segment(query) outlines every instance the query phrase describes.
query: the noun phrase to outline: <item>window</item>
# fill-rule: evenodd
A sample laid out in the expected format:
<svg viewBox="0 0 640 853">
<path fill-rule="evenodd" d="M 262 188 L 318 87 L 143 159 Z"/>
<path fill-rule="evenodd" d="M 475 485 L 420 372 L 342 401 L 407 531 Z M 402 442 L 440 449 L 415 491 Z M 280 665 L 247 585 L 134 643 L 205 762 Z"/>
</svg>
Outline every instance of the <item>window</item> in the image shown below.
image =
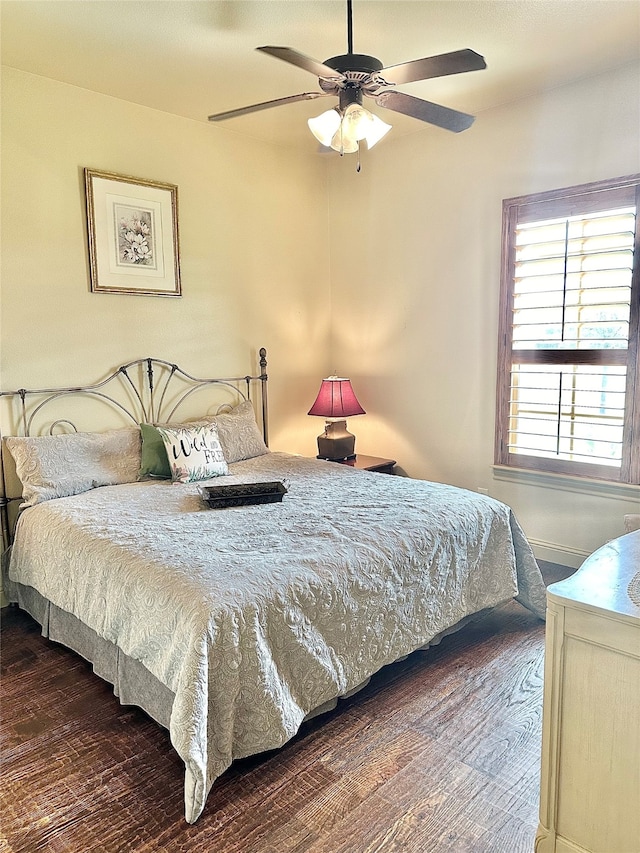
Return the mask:
<svg viewBox="0 0 640 853">
<path fill-rule="evenodd" d="M 503 241 L 500 332 L 499 339 L 495 460 L 496 464 L 640 484 L 640 239 L 636 225 L 640 196 L 640 175 L 507 200 L 503 201 Z"/>
</svg>

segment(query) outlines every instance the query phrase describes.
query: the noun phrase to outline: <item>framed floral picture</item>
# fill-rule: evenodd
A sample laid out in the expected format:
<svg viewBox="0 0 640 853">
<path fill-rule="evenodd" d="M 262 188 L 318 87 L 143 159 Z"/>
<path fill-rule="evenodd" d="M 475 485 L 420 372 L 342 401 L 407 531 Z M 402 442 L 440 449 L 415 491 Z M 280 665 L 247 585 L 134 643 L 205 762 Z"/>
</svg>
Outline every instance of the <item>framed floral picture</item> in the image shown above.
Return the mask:
<svg viewBox="0 0 640 853">
<path fill-rule="evenodd" d="M 177 203 L 177 186 L 169 184 L 135 178 L 86 168 L 85 179 L 90 277 L 92 292 L 166 296 L 181 296 Z"/>
</svg>

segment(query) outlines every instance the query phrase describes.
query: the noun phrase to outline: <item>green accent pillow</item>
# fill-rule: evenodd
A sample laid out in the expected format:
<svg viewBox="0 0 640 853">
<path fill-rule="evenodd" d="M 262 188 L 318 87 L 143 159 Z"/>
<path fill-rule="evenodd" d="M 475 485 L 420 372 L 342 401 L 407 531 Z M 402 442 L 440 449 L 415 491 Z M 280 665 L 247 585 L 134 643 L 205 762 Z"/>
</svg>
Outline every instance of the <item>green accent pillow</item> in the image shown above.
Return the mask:
<svg viewBox="0 0 640 853">
<path fill-rule="evenodd" d="M 172 475 L 163 438 L 158 430 L 150 424 L 140 423 L 142 439 L 141 464 L 138 480 L 143 480 L 148 478 L 171 479 Z"/>
</svg>

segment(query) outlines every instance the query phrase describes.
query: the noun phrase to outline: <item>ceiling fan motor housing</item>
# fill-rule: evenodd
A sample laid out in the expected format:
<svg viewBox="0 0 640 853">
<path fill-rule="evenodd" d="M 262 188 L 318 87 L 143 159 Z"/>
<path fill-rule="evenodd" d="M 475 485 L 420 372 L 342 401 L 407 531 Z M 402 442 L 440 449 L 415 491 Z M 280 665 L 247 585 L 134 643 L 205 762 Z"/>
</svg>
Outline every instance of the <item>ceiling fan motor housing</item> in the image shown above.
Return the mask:
<svg viewBox="0 0 640 853">
<path fill-rule="evenodd" d="M 358 54 L 346 54 L 326 59 L 324 64 L 342 73 L 350 71 L 363 72 L 367 74 L 371 74 L 382 70 L 383 64 L 376 58 L 371 56 Z"/>
<path fill-rule="evenodd" d="M 322 91 L 328 94 L 334 94 L 340 96 L 340 108 L 343 109 L 351 103 L 357 103 L 362 104 L 362 93 L 372 96 L 388 85 L 380 76 L 379 72 L 383 67 L 381 61 L 374 57 L 360 54 L 345 54 L 328 59 L 322 64 L 334 69 L 342 75 L 341 79 L 320 77 L 318 82 Z"/>
<path fill-rule="evenodd" d="M 363 101 L 363 94 L 362 89 L 358 83 L 347 83 L 344 88 L 340 89 L 338 93 L 339 97 L 339 108 L 342 112 L 351 104 L 357 104 L 362 105 Z"/>
</svg>

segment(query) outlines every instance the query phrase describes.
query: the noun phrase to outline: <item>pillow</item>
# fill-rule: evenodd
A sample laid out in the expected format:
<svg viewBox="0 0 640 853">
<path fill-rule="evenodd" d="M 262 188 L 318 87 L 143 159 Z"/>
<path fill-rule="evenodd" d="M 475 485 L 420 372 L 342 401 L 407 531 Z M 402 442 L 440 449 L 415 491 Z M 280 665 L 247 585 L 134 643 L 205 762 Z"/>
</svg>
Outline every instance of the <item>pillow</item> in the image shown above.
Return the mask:
<svg viewBox="0 0 640 853">
<path fill-rule="evenodd" d="M 158 426 L 157 429 L 163 439 L 171 471 L 173 481 L 185 483 L 203 480 L 228 474 L 228 467 L 219 440 L 216 424 L 204 424 L 187 426 Z"/>
<path fill-rule="evenodd" d="M 138 479 L 154 478 L 171 479 L 171 471 L 163 438 L 155 426 L 141 422 L 140 426 L 142 441 L 141 462 Z"/>
<path fill-rule="evenodd" d="M 15 461 L 17 474 L 23 486 L 23 500 L 22 507 L 31 506 L 50 499 L 78 494 L 99 486 L 135 482 L 140 468 L 141 450 L 140 430 L 136 427 L 113 430 L 102 433 L 78 433 L 33 437 L 6 437 L 6 445 Z"/>
<path fill-rule="evenodd" d="M 198 422 L 214 423 L 217 427 L 220 441 L 226 461 L 231 463 L 260 456 L 269 452 L 256 421 L 254 410 L 250 401 L 243 401 L 229 412 L 216 415 Z"/>
<path fill-rule="evenodd" d="M 256 421 L 251 401 L 243 401 L 229 412 L 196 419 L 186 424 L 163 424 L 157 425 L 141 424 L 142 440 L 142 452 L 139 479 L 154 478 L 171 478 L 171 468 L 167 459 L 164 441 L 157 428 L 174 429 L 180 427 L 191 427 L 197 425 L 216 425 L 222 451 L 227 464 L 263 455 L 269 452 Z"/>
</svg>

